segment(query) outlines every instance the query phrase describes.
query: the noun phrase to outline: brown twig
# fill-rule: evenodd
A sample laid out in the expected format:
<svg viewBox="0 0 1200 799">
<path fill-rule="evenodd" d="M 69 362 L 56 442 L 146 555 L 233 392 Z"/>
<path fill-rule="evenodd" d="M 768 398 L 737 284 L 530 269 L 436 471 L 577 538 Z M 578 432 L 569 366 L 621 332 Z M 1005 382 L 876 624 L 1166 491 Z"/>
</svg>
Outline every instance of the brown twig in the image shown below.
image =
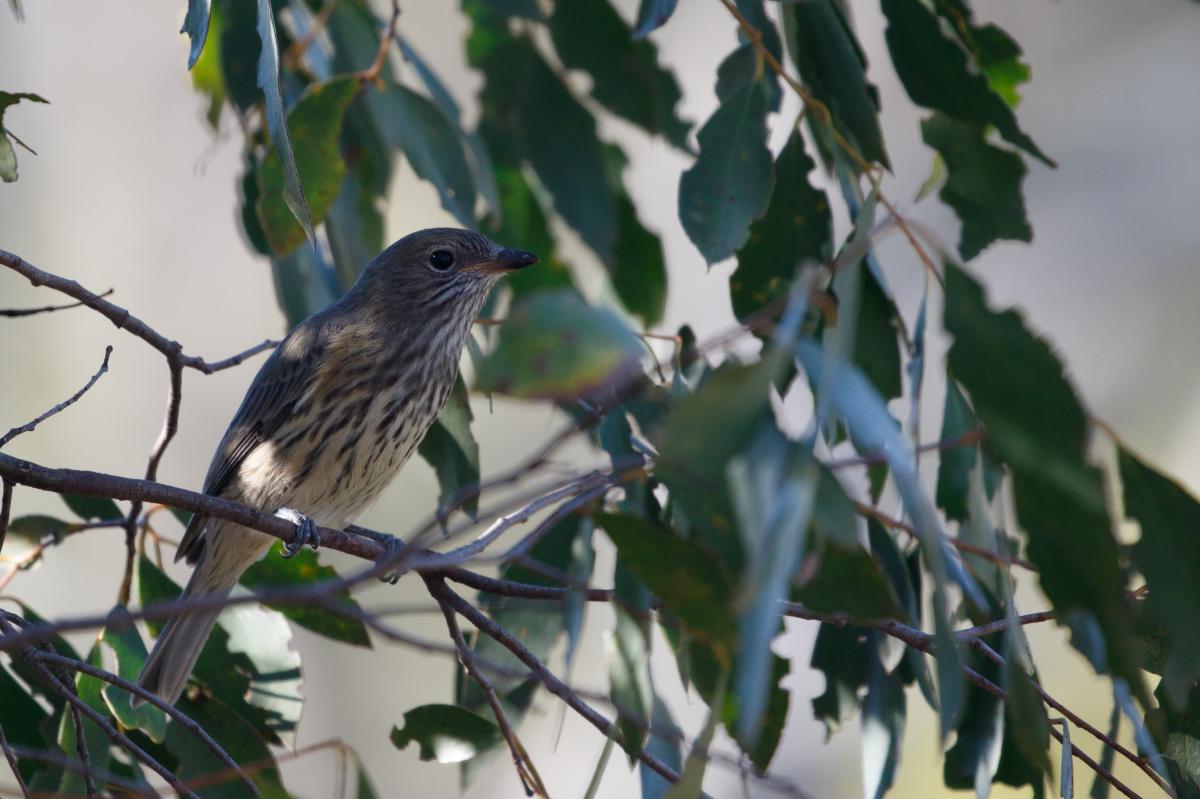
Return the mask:
<svg viewBox="0 0 1200 799">
<path fill-rule="evenodd" d="M 14 486 L 12 481 L 6 477 L 0 480 L 0 554 L 2 554 L 10 520 L 12 499 Z"/>
<path fill-rule="evenodd" d="M 978 442 L 982 437 L 982 431 L 975 428 L 952 439 L 926 443 L 915 447 L 915 452 L 947 451 L 955 449 Z M 886 457 L 878 454 L 869 454 L 861 456 L 830 461 L 825 465 L 832 470 L 837 470 L 850 467 L 886 463 Z"/>
<path fill-rule="evenodd" d="M 35 308 L 19 309 L 0 309 L 0 317 L 17 318 L 79 307 L 85 304 L 81 300 L 77 302 L 57 305 L 49 305 Z M 109 296 L 114 293 L 114 288 L 109 289 L 95 296 L 103 298 Z"/>
<path fill-rule="evenodd" d="M 1103 744 L 1119 754 L 1138 767 L 1165 792 L 1171 797 L 1175 797 L 1176 793 L 1168 781 L 1150 766 L 1148 761 L 1130 750 L 1108 735 L 1076 714 L 1053 697 L 1037 681 L 1030 681 L 1044 703 L 1060 713 L 1073 724 L 1087 732 Z M 977 635 L 969 641 L 969 645 L 994 663 L 1002 667 L 1006 664 L 1004 658 Z"/>
<path fill-rule="evenodd" d="M 447 587 L 442 599 L 480 631 L 491 637 L 507 649 L 527 666 L 534 677 L 552 694 L 559 698 L 603 734 L 620 742 L 620 732 L 607 719 L 585 702 L 560 679 L 543 664 L 540 659 L 512 635 Z M 657 758 L 643 750 L 637 758 L 649 768 L 672 783 L 678 783 L 680 774 Z"/>
<path fill-rule="evenodd" d="M 15 744 L 11 746 L 15 754 L 23 758 L 47 763 L 81 775 L 87 772 L 77 758 L 72 758 L 60 752 L 42 750 Z M 118 788 L 130 795 L 154 799 L 158 794 L 144 783 L 140 784 L 135 783 L 104 769 L 97 769 L 93 772 L 107 785 Z M 28 799 L 56 799 L 64 795 L 57 792 L 50 794 L 43 792 L 29 792 L 27 787 L 25 795 Z"/>
<path fill-rule="evenodd" d="M 337 5 L 338 0 L 326 0 L 321 9 L 314 17 L 311 25 L 306 33 L 300 38 L 295 40 L 282 55 L 281 62 L 286 68 L 294 68 L 317 36 L 325 26 Z"/>
<path fill-rule="evenodd" d="M 540 799 L 546 799 L 548 793 L 540 776 L 512 727 L 491 681 L 477 663 L 475 652 L 466 641 L 458 624 L 456 614 L 446 597 L 451 592 L 441 577 L 425 577 L 425 583 L 430 593 L 438 602 L 444 616 L 448 630 L 458 652 L 458 658 L 466 671 L 478 685 L 492 710 L 498 726 L 509 747 L 517 773 L 522 783 L 527 796 L 536 796 Z"/>
<path fill-rule="evenodd" d="M 18 757 L 16 752 L 14 746 L 10 744 L 5 734 L 2 723 L 0 725 L 0 747 L 3 751 L 11 771 L 15 778 L 22 795 L 26 799 L 30 799 L 31 796 L 29 788 L 24 779 L 20 771 Z"/>
<path fill-rule="evenodd" d="M 997 564 L 1011 566 L 1016 566 L 1034 572 L 1038 571 L 1036 565 L 1025 559 L 1007 556 L 956 538 L 947 538 L 948 543 L 960 552 L 972 554 Z M 886 527 L 902 531 L 911 536 L 916 537 L 916 532 L 909 524 L 890 516 L 867 504 L 855 502 L 856 511 L 862 516 L 875 519 Z"/>
<path fill-rule="evenodd" d="M 398 20 L 401 12 L 399 0 L 392 0 L 392 11 L 390 19 L 381 37 L 379 47 L 375 58 L 370 66 L 358 74 L 359 81 L 364 84 L 376 82 L 385 63 L 388 52 L 395 36 Z"/>
<path fill-rule="evenodd" d="M 69 407 L 79 400 L 108 370 L 109 358 L 113 349 L 110 345 L 106 347 L 101 366 L 92 376 L 83 387 L 69 398 L 46 411 L 34 419 L 20 426 L 13 428 L 0 438 L 0 449 L 21 434 L 32 431 L 41 423 Z"/>
<path fill-rule="evenodd" d="M 95 799 L 97 792 L 90 754 L 88 749 L 84 725 L 77 705 L 72 704 L 70 711 L 75 739 L 76 751 L 81 766 L 80 773 L 84 780 L 86 795 L 88 799 Z"/>
</svg>

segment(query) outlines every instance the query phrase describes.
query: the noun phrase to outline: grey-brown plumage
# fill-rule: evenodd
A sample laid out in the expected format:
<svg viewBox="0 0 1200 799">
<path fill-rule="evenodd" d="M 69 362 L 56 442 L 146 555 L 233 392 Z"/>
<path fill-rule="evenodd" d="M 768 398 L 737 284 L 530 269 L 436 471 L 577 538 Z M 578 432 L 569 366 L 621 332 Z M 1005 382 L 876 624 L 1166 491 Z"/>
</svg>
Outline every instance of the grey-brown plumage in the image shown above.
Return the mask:
<svg viewBox="0 0 1200 799">
<path fill-rule="evenodd" d="M 453 229 L 428 229 L 400 239 L 378 256 L 343 298 L 300 323 L 261 367 L 213 457 L 203 491 L 272 512 L 290 508 L 324 527 L 344 528 L 370 505 L 408 459 L 443 406 L 454 381 L 465 340 L 492 286 L 503 273 L 537 262 L 530 253 L 501 248 L 477 233 Z M 197 515 L 188 526 L 176 556 L 197 565 L 183 595 L 228 594 L 246 568 L 269 548 L 274 539 L 238 525 Z M 172 703 L 178 698 L 218 615 L 218 610 L 176 615 L 167 621 L 140 675 L 138 683 Z"/>
</svg>

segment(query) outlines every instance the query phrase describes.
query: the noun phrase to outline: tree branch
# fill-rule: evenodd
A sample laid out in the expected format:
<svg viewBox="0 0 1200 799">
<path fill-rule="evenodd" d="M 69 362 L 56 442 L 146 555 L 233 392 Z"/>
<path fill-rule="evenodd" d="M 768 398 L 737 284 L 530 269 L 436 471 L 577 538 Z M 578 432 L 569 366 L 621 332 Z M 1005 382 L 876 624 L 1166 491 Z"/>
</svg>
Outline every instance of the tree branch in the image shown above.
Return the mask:
<svg viewBox="0 0 1200 799">
<path fill-rule="evenodd" d="M 20 771 L 18 757 L 14 746 L 10 744 L 5 734 L 2 723 L 0 725 L 0 749 L 2 749 L 24 799 L 31 799 L 30 791 Z"/>
<path fill-rule="evenodd" d="M 113 347 L 110 345 L 106 347 L 101 366 L 82 388 L 66 400 L 56 405 L 29 422 L 13 428 L 0 438 L 0 449 L 21 434 L 33 431 L 39 424 L 69 407 L 79 400 L 108 370 L 109 360 Z"/>
<path fill-rule="evenodd" d="M 79 307 L 85 304 L 81 301 L 77 302 L 57 305 L 49 305 L 40 307 L 23 309 L 0 309 L 0 317 L 17 318 Z M 114 293 L 114 289 L 110 288 L 104 292 L 96 295 L 101 298 L 109 296 Z"/>
<path fill-rule="evenodd" d="M 456 614 L 446 597 L 450 591 L 441 578 L 427 576 L 424 581 L 431 595 L 437 600 L 445 618 L 448 630 L 458 652 L 458 657 L 464 668 L 479 686 L 494 715 L 498 726 L 509 747 L 516 770 L 527 795 L 547 799 L 548 793 L 540 776 L 512 727 L 491 681 L 478 665 L 474 650 L 467 643 L 458 624 Z"/>
</svg>

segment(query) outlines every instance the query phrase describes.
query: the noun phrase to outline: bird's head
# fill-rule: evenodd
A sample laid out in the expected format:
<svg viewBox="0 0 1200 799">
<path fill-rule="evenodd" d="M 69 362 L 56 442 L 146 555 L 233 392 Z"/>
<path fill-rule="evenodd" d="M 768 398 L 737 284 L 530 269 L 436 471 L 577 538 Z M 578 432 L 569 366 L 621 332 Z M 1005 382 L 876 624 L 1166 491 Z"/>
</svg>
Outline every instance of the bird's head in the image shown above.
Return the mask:
<svg viewBox="0 0 1200 799">
<path fill-rule="evenodd" d="M 419 311 L 433 316 L 445 309 L 454 313 L 461 308 L 472 308 L 475 312 L 499 277 L 536 263 L 539 258 L 528 252 L 501 247 L 482 235 L 469 230 L 449 228 L 432 228 L 415 232 L 398 240 L 386 249 L 367 267 L 355 289 L 362 292 L 370 303 L 385 303 L 392 311 Z"/>
</svg>

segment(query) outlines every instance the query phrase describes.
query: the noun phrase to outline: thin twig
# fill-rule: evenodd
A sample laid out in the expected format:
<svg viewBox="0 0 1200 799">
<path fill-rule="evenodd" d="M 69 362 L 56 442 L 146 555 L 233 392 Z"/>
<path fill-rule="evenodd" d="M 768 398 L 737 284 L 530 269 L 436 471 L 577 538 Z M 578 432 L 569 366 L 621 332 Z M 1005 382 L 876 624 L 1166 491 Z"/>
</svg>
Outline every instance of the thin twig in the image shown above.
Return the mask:
<svg viewBox="0 0 1200 799">
<path fill-rule="evenodd" d="M 76 758 L 72 758 L 60 752 L 42 750 L 15 744 L 11 748 L 22 758 L 48 763 L 78 774 L 86 773 L 84 767 Z M 135 783 L 106 770 L 99 769 L 94 772 L 106 785 L 118 788 L 133 795 L 154 799 L 158 794 L 146 785 Z M 51 796 L 42 792 L 30 793 L 26 787 L 25 797 L 32 799 Z M 55 797 L 61 795 L 56 793 Z"/>
<path fill-rule="evenodd" d="M 35 308 L 17 309 L 0 309 L 0 317 L 17 318 L 79 307 L 85 304 L 81 300 L 77 302 L 57 305 L 49 305 Z M 114 288 L 109 289 L 97 295 L 99 297 L 107 297 L 114 293 Z"/>
<path fill-rule="evenodd" d="M 381 37 L 379 47 L 375 59 L 369 67 L 358 74 L 358 78 L 363 84 L 376 82 L 383 67 L 392 42 L 395 36 L 398 20 L 401 12 L 399 0 L 392 0 L 392 11 L 390 19 Z"/>
<path fill-rule="evenodd" d="M 955 538 L 947 538 L 948 543 L 961 552 L 972 554 L 998 564 L 1019 567 L 1034 572 L 1038 571 L 1037 567 L 1030 561 L 997 553 L 980 546 Z M 863 503 L 855 502 L 856 511 L 862 516 L 875 519 L 886 527 L 902 531 L 915 538 L 917 534 L 911 525 L 888 515 L 869 505 Z"/>
<path fill-rule="evenodd" d="M 17 753 L 13 745 L 10 744 L 5 734 L 2 723 L 0 726 L 0 747 L 3 751 L 12 773 L 17 781 L 18 786 L 22 794 L 25 799 L 31 799 L 30 791 L 20 771 L 18 757 Z"/>
<path fill-rule="evenodd" d="M 314 18 L 309 28 L 301 38 L 295 40 L 281 56 L 281 61 L 286 68 L 293 68 L 304 55 L 308 48 L 327 23 L 329 18 L 337 6 L 338 0 L 326 0 L 321 9 Z"/>
<path fill-rule="evenodd" d="M 87 744 L 85 730 L 78 706 L 72 704 L 70 709 L 77 753 L 81 767 L 81 774 L 84 780 L 87 799 L 95 799 L 97 792 L 91 759 Z"/>
<path fill-rule="evenodd" d="M 1071 723 L 1087 732 L 1103 744 L 1119 754 L 1138 767 L 1165 792 L 1172 797 L 1176 795 L 1174 789 L 1166 779 L 1151 767 L 1147 760 L 1139 756 L 1102 731 L 1079 716 L 1049 694 L 1037 681 L 1031 680 L 1032 686 L 1046 704 L 1066 717 Z M 1003 667 L 1005 663 L 1004 658 L 977 636 L 969 640 L 969 645 L 994 663 Z"/>
<path fill-rule="evenodd" d="M 5 476 L 0 482 L 0 554 L 2 554 L 10 520 L 12 500 L 14 485 L 12 481 Z"/>
<path fill-rule="evenodd" d="M 0 248 L 0 265 L 6 266 L 24 277 L 34 286 L 45 286 L 75 299 L 108 319 L 119 329 L 124 329 L 144 341 L 156 350 L 169 357 L 178 350 L 182 365 L 208 374 L 235 365 L 250 356 L 244 353 L 224 361 L 210 363 L 199 357 L 183 355 L 181 345 L 163 336 L 129 311 L 88 290 L 77 282 L 39 269 L 15 254 Z M 253 354 L 266 348 L 261 344 L 247 352 Z"/>
<path fill-rule="evenodd" d="M 978 442 L 982 437 L 982 431 L 977 428 L 966 432 L 954 438 L 945 440 L 926 443 L 915 447 L 915 452 L 947 451 L 957 449 Z M 846 458 L 827 462 L 826 466 L 832 470 L 837 470 L 850 467 L 879 464 L 887 462 L 886 456 L 879 454 L 868 454 L 862 456 Z"/>
<path fill-rule="evenodd" d="M 621 734 L 612 723 L 585 702 L 560 679 L 547 668 L 538 657 L 508 632 L 447 587 L 443 599 L 460 615 L 464 617 L 481 632 L 490 636 L 507 649 L 527 666 L 533 675 L 552 694 L 558 697 L 603 734 L 620 742 Z M 643 750 L 638 756 L 639 760 L 652 770 L 672 783 L 678 783 L 680 774 L 657 758 Z"/>
<path fill-rule="evenodd" d="M 109 360 L 113 347 L 110 345 L 106 347 L 101 366 L 82 388 L 66 400 L 56 405 L 29 422 L 17 427 L 13 428 L 0 438 L 0 449 L 19 435 L 32 431 L 41 423 L 64 410 L 76 402 L 108 371 Z"/>
<path fill-rule="evenodd" d="M 540 776 L 512 727 L 491 681 L 478 665 L 474 651 L 466 641 L 458 624 L 455 611 L 446 599 L 449 590 L 442 578 L 426 577 L 425 583 L 432 596 L 437 600 L 442 610 L 449 633 L 458 651 L 458 657 L 465 670 L 478 685 L 492 710 L 498 726 L 509 747 L 517 773 L 522 783 L 527 796 L 547 797 L 548 793 Z"/>
</svg>

